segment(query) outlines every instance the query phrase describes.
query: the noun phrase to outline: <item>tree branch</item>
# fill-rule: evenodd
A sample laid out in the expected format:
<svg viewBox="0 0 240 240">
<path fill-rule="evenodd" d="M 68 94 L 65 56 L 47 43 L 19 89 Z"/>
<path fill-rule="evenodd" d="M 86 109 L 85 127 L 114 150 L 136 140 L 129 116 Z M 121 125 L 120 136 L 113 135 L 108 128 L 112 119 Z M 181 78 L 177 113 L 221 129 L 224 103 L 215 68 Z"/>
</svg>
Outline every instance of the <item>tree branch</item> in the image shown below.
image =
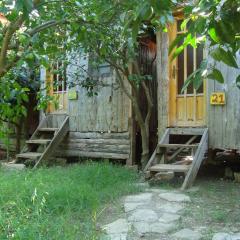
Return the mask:
<svg viewBox="0 0 240 240">
<path fill-rule="evenodd" d="M 22 14 L 15 22 L 10 23 L 8 27 L 5 35 L 3 41 L 0 54 L 0 76 L 6 72 L 5 66 L 7 61 L 7 51 L 9 50 L 9 46 L 12 38 L 14 34 L 22 25 L 24 21 L 24 18 Z"/>
<path fill-rule="evenodd" d="M 58 20 L 60 21 L 52 20 L 47 22 L 39 26 L 38 26 L 27 32 L 28 35 L 32 36 L 48 28 L 63 24 L 66 24 L 70 22 L 68 21 L 64 19 L 65 20 Z"/>
<path fill-rule="evenodd" d="M 152 98 L 150 92 L 149 88 L 146 84 L 144 80 L 142 80 L 141 83 L 141 85 L 143 89 L 147 99 L 148 106 L 147 110 L 148 108 L 147 114 L 145 118 L 145 124 L 147 129 L 149 129 L 149 124 L 152 112 L 153 104 Z M 137 61 L 134 61 L 133 64 L 136 71 L 138 75 L 142 75 L 141 74 Z"/>
</svg>

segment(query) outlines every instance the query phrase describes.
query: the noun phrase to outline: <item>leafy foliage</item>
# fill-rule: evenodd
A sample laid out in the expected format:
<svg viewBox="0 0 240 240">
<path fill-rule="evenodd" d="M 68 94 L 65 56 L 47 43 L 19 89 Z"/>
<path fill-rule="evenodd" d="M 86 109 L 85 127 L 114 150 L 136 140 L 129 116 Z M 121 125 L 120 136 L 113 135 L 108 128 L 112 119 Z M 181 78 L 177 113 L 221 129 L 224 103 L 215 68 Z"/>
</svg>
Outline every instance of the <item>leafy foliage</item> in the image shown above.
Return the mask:
<svg viewBox="0 0 240 240">
<path fill-rule="evenodd" d="M 209 49 L 209 53 L 214 60 L 218 62 L 221 62 L 232 68 L 239 69 L 240 67 L 237 62 L 240 46 L 240 19 L 239 0 L 217 0 L 213 1 L 203 0 L 199 0 L 192 4 L 190 4 L 184 7 L 184 12 L 186 17 L 181 26 L 184 29 L 187 25 L 188 31 L 184 36 L 183 44 L 176 49 L 174 56 L 175 58 L 188 44 L 195 48 L 200 44 L 206 44 Z M 208 65 L 208 78 L 216 80 L 221 83 L 224 83 L 224 78 L 220 70 L 216 68 L 215 64 L 208 62 L 204 69 L 202 67 L 201 72 L 205 71 Z M 181 39 L 177 39 L 172 45 L 170 50 L 175 48 Z M 236 83 L 238 83 L 239 75 L 236 80 Z M 191 80 L 193 80 L 193 76 L 191 76 Z"/>
<path fill-rule="evenodd" d="M 166 23 L 173 21 L 172 10 L 176 5 L 177 1 L 173 0 L 125 0 L 121 1 L 115 0 L 70 0 L 66 1 L 62 0 L 55 1 L 35 0 L 18 0 L 9 5 L 7 0 L 3 0 L 0 4 L 0 12 L 3 12 L 9 23 L 0 25 L 0 29 L 3 34 L 0 38 L 0 78 L 6 75 L 6 73 L 14 67 L 26 65 L 30 66 L 36 61 L 47 68 L 49 67 L 51 61 L 55 61 L 60 57 L 78 51 L 80 47 L 87 53 L 97 56 L 97 65 L 107 62 L 116 71 L 119 81 L 121 87 L 127 95 L 134 103 L 136 115 L 141 128 L 142 134 L 144 139 L 148 139 L 149 123 L 151 115 L 152 102 L 149 90 L 146 83 L 150 76 L 143 76 L 137 64 L 139 36 L 143 36 L 150 27 L 155 31 L 160 30 L 166 30 Z M 148 111 L 147 116 L 143 116 L 140 111 L 140 107 L 138 101 L 140 85 L 144 90 L 148 100 Z M 94 81 L 88 77 L 82 85 L 92 92 Z M 132 93 L 124 83 L 123 78 L 125 78 L 133 89 Z M 148 142 L 146 142 L 143 152 L 148 158 Z M 136 73 L 132 74 L 129 68 L 130 63 L 134 65 Z M 41 106 L 45 106 L 43 100 Z"/>
</svg>

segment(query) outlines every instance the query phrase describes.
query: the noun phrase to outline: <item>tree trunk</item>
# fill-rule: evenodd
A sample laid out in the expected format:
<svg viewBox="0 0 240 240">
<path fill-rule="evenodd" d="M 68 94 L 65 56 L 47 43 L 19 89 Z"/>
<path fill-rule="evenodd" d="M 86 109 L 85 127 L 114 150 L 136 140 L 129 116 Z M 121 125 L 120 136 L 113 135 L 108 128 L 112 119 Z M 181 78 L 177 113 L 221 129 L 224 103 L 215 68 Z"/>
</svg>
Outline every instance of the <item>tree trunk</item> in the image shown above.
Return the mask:
<svg viewBox="0 0 240 240">
<path fill-rule="evenodd" d="M 147 129 L 145 125 L 141 126 L 140 125 L 141 137 L 142 145 L 141 162 L 142 167 L 143 169 L 146 165 L 149 159 L 149 129 Z"/>
<path fill-rule="evenodd" d="M 116 63 L 111 62 L 107 61 L 108 62 L 115 68 L 120 86 L 123 91 L 129 98 L 132 102 L 133 107 L 135 115 L 135 118 L 140 128 L 142 145 L 141 162 L 142 168 L 144 168 L 147 163 L 149 159 L 149 124 L 153 105 L 149 90 L 145 83 L 144 82 L 142 83 L 144 91 L 146 95 L 148 103 L 148 112 L 146 117 L 145 120 L 139 104 L 139 98 L 138 87 L 129 80 L 129 75 L 131 74 L 127 71 L 129 70 L 124 71 L 120 69 L 120 71 Z M 132 88 L 132 92 L 126 87 L 124 83 L 124 79 L 120 72 L 121 71 Z M 138 67 L 137 68 L 140 77 L 141 74 Z"/>
<path fill-rule="evenodd" d="M 16 154 L 20 153 L 21 149 L 21 140 L 22 126 L 23 126 L 22 121 L 21 122 L 20 120 L 18 124 L 16 124 L 16 149 L 15 147 L 16 151 Z"/>
</svg>

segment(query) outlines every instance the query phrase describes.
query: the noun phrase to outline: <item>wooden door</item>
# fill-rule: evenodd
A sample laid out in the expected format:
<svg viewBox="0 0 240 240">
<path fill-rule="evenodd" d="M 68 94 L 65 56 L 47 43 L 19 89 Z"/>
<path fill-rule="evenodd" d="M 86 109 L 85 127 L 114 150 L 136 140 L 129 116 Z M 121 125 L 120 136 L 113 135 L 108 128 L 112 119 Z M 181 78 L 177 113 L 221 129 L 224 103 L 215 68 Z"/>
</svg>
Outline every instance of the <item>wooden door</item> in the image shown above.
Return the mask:
<svg viewBox="0 0 240 240">
<path fill-rule="evenodd" d="M 179 56 L 172 61 L 170 59 L 169 70 L 170 83 L 169 96 L 169 126 L 204 126 L 205 124 L 205 83 L 197 90 L 194 89 L 192 84 L 188 87 L 189 88 L 182 93 L 182 88 L 186 80 L 191 73 L 199 67 L 203 58 L 204 50 L 203 46 L 200 46 L 196 49 L 189 45 Z M 181 26 L 182 20 L 176 20 L 174 24 L 170 27 L 169 31 L 169 35 L 170 43 L 175 39 L 177 35 L 182 34 L 186 31 L 181 31 Z"/>
<path fill-rule="evenodd" d="M 52 97 L 53 97 L 53 99 L 49 105 L 48 108 L 47 112 L 53 113 L 58 112 L 62 113 L 63 112 L 67 112 L 68 105 L 67 88 L 66 75 L 64 67 L 61 64 L 61 62 L 57 62 L 57 63 L 53 65 L 53 72 L 56 72 L 54 73 L 48 73 L 47 76 L 47 81 L 48 95 Z"/>
</svg>

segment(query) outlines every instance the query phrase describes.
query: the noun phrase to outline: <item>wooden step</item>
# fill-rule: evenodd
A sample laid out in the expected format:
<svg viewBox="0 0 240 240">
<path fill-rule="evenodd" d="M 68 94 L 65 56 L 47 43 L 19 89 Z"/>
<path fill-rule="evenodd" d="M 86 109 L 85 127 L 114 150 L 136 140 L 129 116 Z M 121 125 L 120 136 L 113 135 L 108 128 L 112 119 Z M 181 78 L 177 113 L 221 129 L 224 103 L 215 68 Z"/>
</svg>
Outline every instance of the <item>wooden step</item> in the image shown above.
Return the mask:
<svg viewBox="0 0 240 240">
<path fill-rule="evenodd" d="M 204 134 L 205 128 L 191 127 L 177 127 L 175 128 L 169 128 L 170 132 L 170 135 L 196 135 L 200 136 Z"/>
<path fill-rule="evenodd" d="M 25 142 L 28 144 L 35 144 L 42 145 L 46 145 L 51 142 L 51 139 L 35 139 L 33 140 L 29 140 Z"/>
<path fill-rule="evenodd" d="M 159 144 L 158 147 L 163 148 L 197 148 L 199 144 Z"/>
<path fill-rule="evenodd" d="M 156 165 L 155 165 L 149 168 L 149 171 L 154 172 L 163 172 L 167 171 L 176 172 L 184 173 L 188 172 L 189 168 L 190 170 L 191 165 L 179 165 L 163 164 L 158 164 Z"/>
<path fill-rule="evenodd" d="M 17 158 L 30 159 L 36 160 L 37 159 L 40 157 L 41 157 L 42 153 L 32 152 L 27 152 L 25 153 L 17 154 L 16 158 L 17 156 Z"/>
<path fill-rule="evenodd" d="M 57 128 L 39 128 L 38 131 L 43 132 L 55 132 L 60 129 Z"/>
</svg>

